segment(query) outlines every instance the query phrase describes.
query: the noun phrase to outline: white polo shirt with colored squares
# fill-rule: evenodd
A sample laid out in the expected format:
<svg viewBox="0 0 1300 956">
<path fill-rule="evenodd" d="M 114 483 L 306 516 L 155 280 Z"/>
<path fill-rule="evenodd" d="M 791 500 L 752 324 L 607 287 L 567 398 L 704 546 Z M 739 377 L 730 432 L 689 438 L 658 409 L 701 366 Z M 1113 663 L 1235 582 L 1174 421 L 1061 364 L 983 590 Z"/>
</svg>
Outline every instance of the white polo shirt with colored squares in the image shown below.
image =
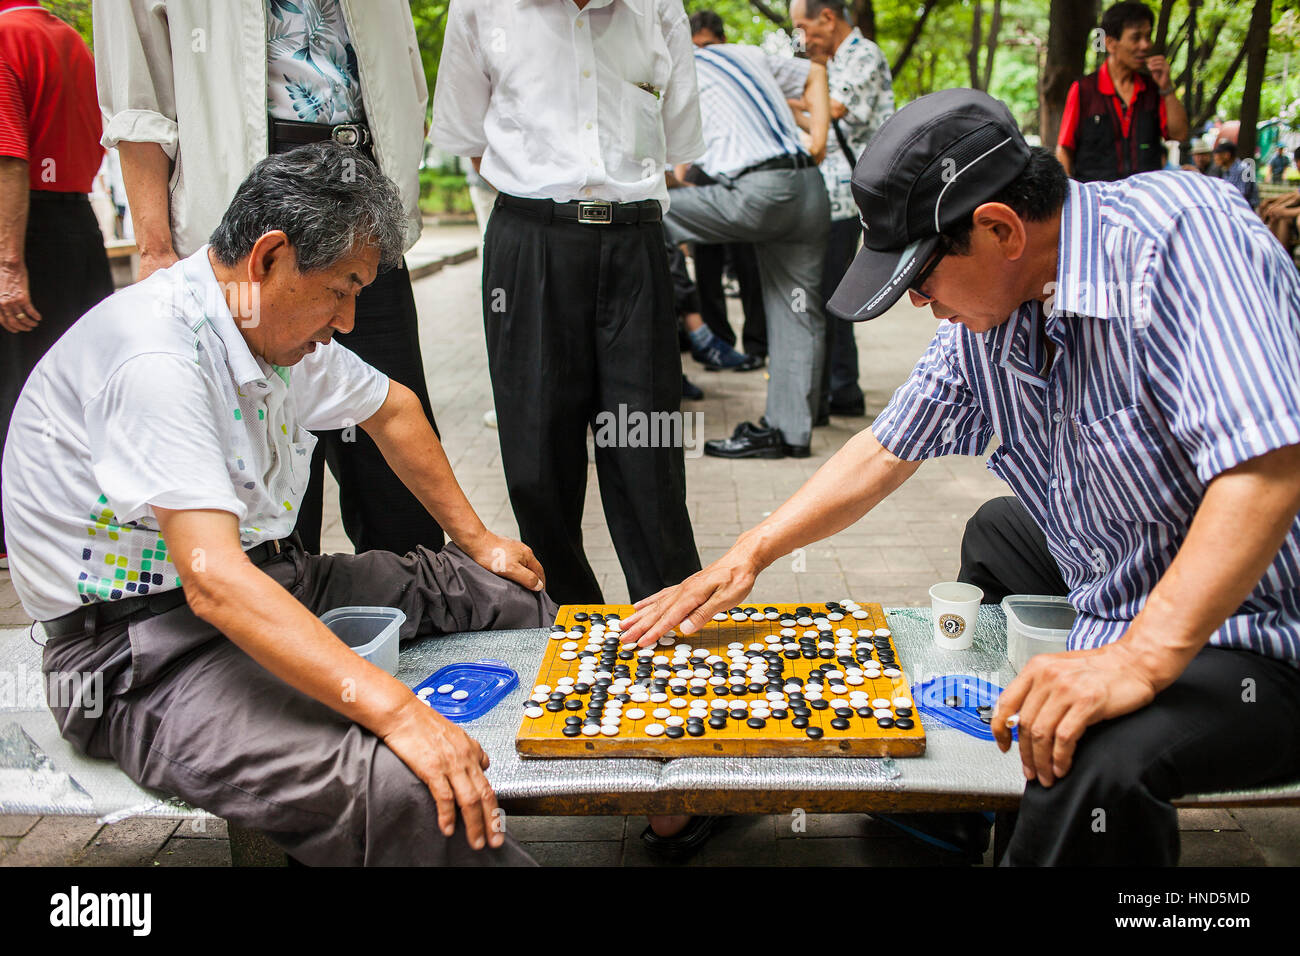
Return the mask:
<svg viewBox="0 0 1300 956">
<path fill-rule="evenodd" d="M 162 538 L 152 508 L 225 510 L 237 516 L 244 550 L 291 533 L 308 480 L 315 430 L 349 428 L 371 417 L 386 400 L 389 379 L 337 342 L 321 346 L 290 369 L 270 365 L 250 352 L 213 272 L 204 247 L 191 256 L 104 300 L 79 320 L 39 362 L 22 391 L 11 420 L 0 473 L 6 546 L 14 585 L 27 613 L 39 620 L 52 619 L 87 603 L 158 593 L 181 586 L 175 562 L 197 560 L 199 556 L 171 554 Z"/>
</svg>

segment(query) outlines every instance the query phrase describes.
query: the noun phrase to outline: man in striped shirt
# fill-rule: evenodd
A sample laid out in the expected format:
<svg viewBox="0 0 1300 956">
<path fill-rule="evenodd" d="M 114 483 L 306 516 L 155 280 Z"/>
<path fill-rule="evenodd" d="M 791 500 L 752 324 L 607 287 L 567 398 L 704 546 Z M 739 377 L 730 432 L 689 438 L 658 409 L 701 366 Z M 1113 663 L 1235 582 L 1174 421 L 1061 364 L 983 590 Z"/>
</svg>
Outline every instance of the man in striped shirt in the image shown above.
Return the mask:
<svg viewBox="0 0 1300 956">
<path fill-rule="evenodd" d="M 1282 249 L 1236 193 L 1217 180 L 1160 171 L 1113 183 L 1071 183 L 1048 152 L 1027 147 L 1005 106 L 975 90 L 951 90 L 919 98 L 885 124 L 856 164 L 853 187 L 867 230 L 865 247 L 828 307 L 846 319 L 873 319 L 906 293 L 944 321 L 911 376 L 869 430 L 856 436 L 793 497 L 710 567 L 653 600 L 625 623 L 624 638 L 645 643 L 679 623 L 686 634 L 748 593 L 759 571 L 792 549 L 847 527 L 914 473 L 923 458 L 980 453 L 999 439 L 988 466 L 1009 483 L 1040 529 L 1079 613 L 1065 654 L 1036 656 L 1004 691 L 992 727 L 1003 750 L 1012 744 L 1007 718 L 1019 714 L 1019 750 L 1027 784 L 1007 863 L 1176 863 L 1179 831 L 1171 801 L 1184 794 L 1289 782 L 1300 777 L 1300 279 Z"/>
</svg>

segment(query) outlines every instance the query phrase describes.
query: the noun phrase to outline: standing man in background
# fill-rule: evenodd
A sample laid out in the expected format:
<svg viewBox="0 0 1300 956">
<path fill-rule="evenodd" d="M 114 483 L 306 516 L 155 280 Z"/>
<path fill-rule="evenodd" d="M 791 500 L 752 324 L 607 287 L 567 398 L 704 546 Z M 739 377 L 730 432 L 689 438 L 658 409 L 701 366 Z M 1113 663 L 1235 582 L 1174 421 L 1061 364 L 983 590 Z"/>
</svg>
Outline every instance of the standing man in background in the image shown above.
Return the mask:
<svg viewBox="0 0 1300 956">
<path fill-rule="evenodd" d="M 114 291 L 102 236 L 87 195 L 103 158 L 91 52 L 75 30 L 31 0 L 0 0 L 0 327 L 0 449 L 4 443 L 13 409 L 30 371 L 54 343 L 84 312 Z M 0 568 L 8 568 L 3 523 L 0 519 Z"/>
<path fill-rule="evenodd" d="M 1061 121 L 1056 155 L 1070 176 L 1080 181 L 1114 181 L 1136 173 L 1160 170 L 1164 163 L 1163 140 L 1185 140 L 1188 135 L 1188 117 L 1172 86 L 1169 63 L 1163 55 L 1151 55 L 1154 18 L 1149 8 L 1139 2 L 1125 0 L 1106 9 L 1100 25 L 1105 34 L 1107 57 L 1100 70 L 1076 82 L 1069 91 Z"/>
<path fill-rule="evenodd" d="M 895 112 L 890 67 L 879 47 L 848 22 L 843 0 L 793 0 L 790 9 L 793 26 L 802 33 L 809 58 L 826 66 L 833 137 L 829 139 L 826 157 L 820 167 L 831 204 L 831 219 L 821 285 L 823 303 L 830 298 L 856 254 L 861 238 L 861 224 L 850 186 L 853 168 L 875 130 Z M 865 399 L 859 383 L 859 366 L 853 324 L 825 312 L 827 356 L 822 376 L 819 420 L 830 414 L 857 416 L 865 415 Z"/>
<path fill-rule="evenodd" d="M 471 158 L 480 175 L 499 192 L 486 232 L 482 290 L 486 338 L 504 470 L 520 535 L 547 569 L 549 591 L 558 603 L 603 603 L 601 588 L 583 550 L 581 527 L 588 463 L 585 433 L 603 411 L 621 421 L 679 413 L 683 387 L 673 297 L 662 221 L 668 198 L 664 164 L 691 161 L 704 151 L 688 22 L 680 0 L 555 0 L 545 3 L 453 1 L 450 5 L 435 94 L 433 140 L 442 150 Z M 700 567 L 686 504 L 683 448 L 638 440 L 632 431 L 613 443 L 596 442 L 596 465 L 608 528 L 633 602 L 689 575 Z"/>
<path fill-rule="evenodd" d="M 274 0 L 213 3 L 166 0 L 95 0 L 93 9 L 100 101 L 105 121 L 104 146 L 118 146 L 140 254 L 140 279 L 193 253 L 206 242 L 240 183 L 260 158 L 308 143 L 330 140 L 355 147 L 398 185 L 407 214 L 405 250 L 420 236 L 418 167 L 422 153 L 427 90 L 409 6 L 402 0 Z M 404 555 L 420 544 L 436 551 L 445 543 L 441 527 L 394 474 L 366 432 L 355 427 L 319 433 L 310 483 L 302 502 L 296 530 L 308 552 L 320 552 L 323 470 L 326 459 L 339 484 L 343 526 L 357 551 L 386 550 Z M 434 425 L 421 356 L 416 308 L 405 263 L 382 273 L 356 297 L 356 328 L 340 340 L 366 362 L 413 390 Z"/>
</svg>

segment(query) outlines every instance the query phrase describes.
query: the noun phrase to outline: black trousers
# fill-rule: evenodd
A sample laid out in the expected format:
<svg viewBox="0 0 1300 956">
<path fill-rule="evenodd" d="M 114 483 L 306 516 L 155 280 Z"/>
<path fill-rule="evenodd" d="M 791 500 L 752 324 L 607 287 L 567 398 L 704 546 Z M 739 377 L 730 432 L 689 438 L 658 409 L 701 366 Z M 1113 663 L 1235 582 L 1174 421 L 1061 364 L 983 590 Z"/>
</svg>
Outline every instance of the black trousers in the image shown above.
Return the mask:
<svg viewBox="0 0 1300 956">
<path fill-rule="evenodd" d="M 766 319 L 756 250 L 752 243 L 731 243 L 727 244 L 697 244 L 694 249 L 695 279 L 698 290 L 698 309 L 704 322 L 715 334 L 734 347 L 738 338 L 728 322 L 726 298 L 723 289 L 723 280 L 726 264 L 730 261 L 738 283 L 744 319 L 742 331 L 742 350 L 745 354 L 765 357 L 768 353 Z M 697 167 L 691 167 L 686 179 L 696 185 L 708 185 L 718 182 Z"/>
<path fill-rule="evenodd" d="M 820 413 L 828 413 L 831 400 L 842 405 L 855 405 L 865 401 L 859 382 L 859 362 L 854 333 L 855 323 L 840 319 L 825 309 L 827 358 L 823 366 Z M 822 287 L 823 304 L 829 300 L 853 261 L 862 232 L 860 222 L 856 219 L 831 221 L 824 261 Z"/>
<path fill-rule="evenodd" d="M 602 440 L 602 411 L 630 424 L 652 413 L 680 413 L 682 373 L 664 235 L 660 223 L 594 225 L 550 220 L 498 203 L 487 225 L 482 291 L 486 338 L 504 470 L 522 540 L 533 549 L 546 571 L 548 592 L 559 603 L 601 603 L 601 590 L 583 550 L 581 527 L 587 475 L 587 427 L 596 431 L 596 465 L 606 522 L 633 601 L 678 582 L 701 568 L 685 501 L 684 448 L 649 444 L 647 431 L 616 428 L 612 440 Z"/>
<path fill-rule="evenodd" d="M 319 553 L 322 522 L 324 468 L 327 463 L 338 484 L 343 527 L 358 554 L 377 549 L 404 555 L 421 545 L 437 552 L 444 546 L 444 532 L 429 512 L 395 475 L 371 438 L 359 427 L 351 429 L 316 433 L 319 441 L 313 455 L 311 477 L 302 502 L 296 528 L 308 553 Z M 381 274 L 357 297 L 354 330 L 336 339 L 386 375 L 415 392 L 431 425 L 436 429 L 425 378 L 418 333 L 418 319 L 409 274 L 404 264 Z"/>
<path fill-rule="evenodd" d="M 1207 647 L 1198 654 L 1180 677 L 1143 709 L 1089 727 L 1081 738 L 1069 773 L 1046 789 L 1035 781 L 1027 783 L 1003 865 L 1177 865 L 1179 853 L 1178 822 L 1171 801 L 1186 794 L 1291 783 L 1300 778 L 1300 668 L 1247 651 Z M 984 587 L 986 603 L 1012 593 L 1064 594 L 1066 589 L 1040 529 L 1014 497 L 986 502 L 968 524 L 963 542 L 961 580 Z"/>
<path fill-rule="evenodd" d="M 31 191 L 24 254 L 32 304 L 43 318 L 32 331 L 12 333 L 0 329 L 0 446 L 2 450 L 15 404 L 30 373 L 47 351 L 85 312 L 113 292 L 113 284 L 101 232 L 88 198 L 84 194 Z M 0 552 L 4 551 L 3 522 L 0 517 Z"/>
</svg>

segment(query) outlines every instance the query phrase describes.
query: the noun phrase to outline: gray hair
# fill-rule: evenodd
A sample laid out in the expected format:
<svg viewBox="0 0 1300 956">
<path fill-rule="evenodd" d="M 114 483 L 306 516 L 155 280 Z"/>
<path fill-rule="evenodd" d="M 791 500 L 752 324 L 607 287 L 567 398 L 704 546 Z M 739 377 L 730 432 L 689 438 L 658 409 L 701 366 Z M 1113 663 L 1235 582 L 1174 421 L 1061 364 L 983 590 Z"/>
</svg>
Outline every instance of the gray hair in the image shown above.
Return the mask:
<svg viewBox="0 0 1300 956">
<path fill-rule="evenodd" d="M 270 231 L 280 230 L 286 234 L 295 251 L 299 270 L 305 272 L 331 267 L 356 249 L 369 245 L 378 247 L 381 269 L 398 264 L 404 250 L 405 214 L 397 186 L 357 149 L 328 141 L 298 147 L 290 151 L 265 157 L 250 172 L 236 192 L 209 241 L 216 260 L 230 267 L 250 254 L 257 240 Z"/>
</svg>

